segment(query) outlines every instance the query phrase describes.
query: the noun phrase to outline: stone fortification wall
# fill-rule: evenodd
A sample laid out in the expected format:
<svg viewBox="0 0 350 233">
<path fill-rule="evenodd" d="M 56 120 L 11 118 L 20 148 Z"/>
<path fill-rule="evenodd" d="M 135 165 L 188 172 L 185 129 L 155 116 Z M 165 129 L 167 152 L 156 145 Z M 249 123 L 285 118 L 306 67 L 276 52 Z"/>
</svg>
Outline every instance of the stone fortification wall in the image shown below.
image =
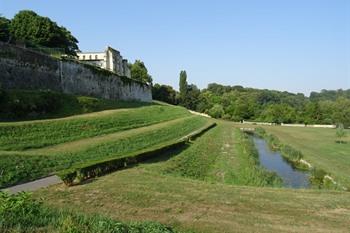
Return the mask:
<svg viewBox="0 0 350 233">
<path fill-rule="evenodd" d="M 76 61 L 56 59 L 52 57 L 26 49 L 3 43 L 0 42 L 0 84 L 2 88 L 9 89 L 34 89 L 59 91 L 70 94 L 94 96 L 95 97 L 119 100 L 137 100 L 147 102 L 152 101 L 151 87 L 146 84 L 124 77 L 119 76 L 111 72 L 88 65 L 80 63 Z"/>
</svg>

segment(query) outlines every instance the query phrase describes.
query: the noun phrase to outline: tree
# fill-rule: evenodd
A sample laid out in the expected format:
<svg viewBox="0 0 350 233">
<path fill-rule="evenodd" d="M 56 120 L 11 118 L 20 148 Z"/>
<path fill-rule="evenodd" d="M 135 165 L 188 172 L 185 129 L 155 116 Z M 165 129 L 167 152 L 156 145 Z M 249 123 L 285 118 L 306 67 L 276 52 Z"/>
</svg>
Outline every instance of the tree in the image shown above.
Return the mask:
<svg viewBox="0 0 350 233">
<path fill-rule="evenodd" d="M 4 17 L 0 17 L 0 41 L 8 42 L 10 38 L 10 30 L 9 32 L 10 26 L 10 20 L 8 20 L 8 19 Z"/>
<path fill-rule="evenodd" d="M 53 48 L 59 48 L 64 49 L 66 54 L 76 56 L 76 52 L 78 49 L 77 45 L 78 41 L 67 29 L 63 27 L 59 27 L 56 23 L 52 21 L 47 17 L 43 17 L 36 14 L 34 11 L 25 10 L 17 13 L 11 22 L 10 27 L 10 33 L 13 38 L 17 41 L 23 42 L 29 46 L 43 46 Z"/>
<path fill-rule="evenodd" d="M 151 85 L 153 80 L 152 79 L 151 75 L 148 74 L 148 71 L 144 63 L 140 60 L 137 60 L 133 63 L 135 64 L 129 64 L 130 69 L 131 73 L 131 78 L 137 80 Z"/>
<path fill-rule="evenodd" d="M 337 128 L 336 133 L 336 137 L 339 139 L 335 142 L 342 143 L 343 143 L 343 142 L 342 138 L 346 136 L 346 132 L 345 132 L 343 124 L 339 124 L 339 126 Z"/>
<path fill-rule="evenodd" d="M 216 118 L 220 118 L 224 115 L 224 111 L 223 106 L 219 104 L 215 104 L 210 110 L 209 108 L 208 114 L 212 117 Z"/>
<path fill-rule="evenodd" d="M 199 101 L 200 91 L 196 85 L 192 84 L 191 84 L 187 86 L 186 97 L 183 103 L 183 106 L 187 108 L 192 110 L 196 110 Z"/>
<path fill-rule="evenodd" d="M 184 70 L 180 72 L 179 84 L 180 98 L 180 103 L 183 104 L 187 96 L 188 83 L 187 82 L 187 75 L 186 70 L 185 72 Z"/>
<path fill-rule="evenodd" d="M 176 92 L 171 86 L 165 85 L 155 84 L 152 88 L 152 93 L 153 99 L 165 102 L 171 104 L 177 104 L 176 93 Z"/>
</svg>

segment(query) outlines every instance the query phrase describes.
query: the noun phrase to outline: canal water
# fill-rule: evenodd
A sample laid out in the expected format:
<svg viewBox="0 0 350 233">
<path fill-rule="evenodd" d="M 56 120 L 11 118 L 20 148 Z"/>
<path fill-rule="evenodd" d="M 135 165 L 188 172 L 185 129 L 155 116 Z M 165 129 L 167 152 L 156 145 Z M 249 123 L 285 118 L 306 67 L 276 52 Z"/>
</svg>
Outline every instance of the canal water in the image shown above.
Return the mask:
<svg viewBox="0 0 350 233">
<path fill-rule="evenodd" d="M 258 151 L 259 155 L 260 164 L 264 167 L 269 170 L 277 173 L 282 179 L 285 187 L 294 188 L 306 188 L 310 187 L 309 175 L 305 172 L 294 169 L 288 162 L 284 160 L 282 156 L 279 152 L 271 150 L 265 140 L 256 136 L 252 136 L 256 147 Z"/>
</svg>

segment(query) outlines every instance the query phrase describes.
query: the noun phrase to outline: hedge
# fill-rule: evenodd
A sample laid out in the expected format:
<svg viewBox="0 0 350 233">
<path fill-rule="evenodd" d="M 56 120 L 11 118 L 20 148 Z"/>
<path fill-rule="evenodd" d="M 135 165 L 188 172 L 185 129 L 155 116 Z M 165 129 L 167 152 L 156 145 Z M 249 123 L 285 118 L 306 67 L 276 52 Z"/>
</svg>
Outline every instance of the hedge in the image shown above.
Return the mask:
<svg viewBox="0 0 350 233">
<path fill-rule="evenodd" d="M 78 166 L 58 172 L 57 174 L 63 181 L 67 186 L 71 186 L 82 182 L 86 180 L 106 174 L 129 166 L 146 160 L 166 151 L 184 146 L 188 141 L 193 140 L 207 131 L 212 128 L 216 126 L 216 123 L 211 123 L 196 131 L 176 141 L 172 141 L 164 145 L 162 145 L 141 151 L 135 154 L 131 154 L 120 158 L 120 157 L 112 159 L 103 160 L 82 164 Z"/>
</svg>

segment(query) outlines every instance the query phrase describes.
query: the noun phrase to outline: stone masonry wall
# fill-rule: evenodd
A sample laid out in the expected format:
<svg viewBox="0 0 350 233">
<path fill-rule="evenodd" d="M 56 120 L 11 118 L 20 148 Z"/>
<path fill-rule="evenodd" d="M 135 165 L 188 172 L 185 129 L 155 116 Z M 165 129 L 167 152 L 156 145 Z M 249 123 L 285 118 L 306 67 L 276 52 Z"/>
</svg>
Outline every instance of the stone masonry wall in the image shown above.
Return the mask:
<svg viewBox="0 0 350 233">
<path fill-rule="evenodd" d="M 152 101 L 151 87 L 146 84 L 124 77 L 117 76 L 116 74 L 88 65 L 79 63 L 75 61 L 63 60 L 56 59 L 46 55 L 22 48 L 0 42 L 0 84 L 3 89 L 35 89 L 60 91 L 68 94 L 85 95 L 108 99 L 121 100 L 135 100 L 147 102 Z"/>
</svg>

